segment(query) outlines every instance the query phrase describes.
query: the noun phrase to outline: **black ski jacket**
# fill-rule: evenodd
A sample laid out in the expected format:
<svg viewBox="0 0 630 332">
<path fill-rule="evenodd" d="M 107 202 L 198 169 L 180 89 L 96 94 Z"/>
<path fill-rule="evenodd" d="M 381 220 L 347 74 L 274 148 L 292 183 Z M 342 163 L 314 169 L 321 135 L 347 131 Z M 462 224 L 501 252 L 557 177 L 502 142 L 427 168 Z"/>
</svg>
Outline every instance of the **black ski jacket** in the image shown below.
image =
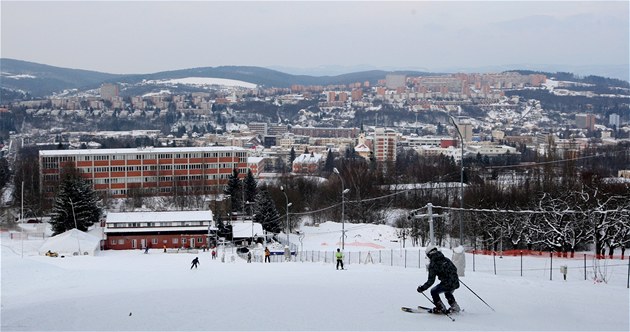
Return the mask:
<svg viewBox="0 0 630 332">
<path fill-rule="evenodd" d="M 429 274 L 427 282 L 422 286 L 428 289 L 435 281 L 436 275 L 446 290 L 452 291 L 460 287 L 456 266 L 439 251 L 431 255 L 428 269 Z"/>
</svg>

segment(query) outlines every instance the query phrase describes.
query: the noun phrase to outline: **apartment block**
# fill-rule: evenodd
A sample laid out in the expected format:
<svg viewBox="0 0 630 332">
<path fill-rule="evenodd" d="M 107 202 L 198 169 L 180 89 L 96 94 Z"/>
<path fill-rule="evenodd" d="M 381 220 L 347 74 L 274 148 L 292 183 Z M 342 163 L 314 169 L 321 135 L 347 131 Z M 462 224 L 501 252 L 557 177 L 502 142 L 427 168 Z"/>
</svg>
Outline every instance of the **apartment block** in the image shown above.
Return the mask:
<svg viewBox="0 0 630 332">
<path fill-rule="evenodd" d="M 43 150 L 39 152 L 40 187 L 45 197 L 51 198 L 57 189 L 64 167 L 74 166 L 86 180 L 90 182 L 98 193 L 113 198 L 126 198 L 133 190 L 151 195 L 194 194 L 208 194 L 220 192 L 234 169 L 238 170 L 241 177 L 245 177 L 249 168 L 247 148 L 212 146 L 207 147 L 112 149 L 60 150 Z"/>
<path fill-rule="evenodd" d="M 577 128 L 586 129 L 590 130 L 588 131 L 593 131 L 596 123 L 596 119 L 594 114 L 576 114 L 575 117 L 575 124 Z"/>
<path fill-rule="evenodd" d="M 101 85 L 100 89 L 100 93 L 101 97 L 102 98 L 106 100 L 111 100 L 119 96 L 119 85 L 117 84 L 106 83 Z"/>
<path fill-rule="evenodd" d="M 356 138 L 359 134 L 360 128 L 345 128 L 337 127 L 339 128 L 316 127 L 298 127 L 296 126 L 291 128 L 290 132 L 296 135 L 300 135 L 312 137 L 317 137 Z"/>
<path fill-rule="evenodd" d="M 380 162 L 389 161 L 396 161 L 396 147 L 398 140 L 398 134 L 395 130 L 389 129 L 380 128 L 376 128 L 374 135 L 374 144 L 375 156 L 376 160 Z"/>
</svg>

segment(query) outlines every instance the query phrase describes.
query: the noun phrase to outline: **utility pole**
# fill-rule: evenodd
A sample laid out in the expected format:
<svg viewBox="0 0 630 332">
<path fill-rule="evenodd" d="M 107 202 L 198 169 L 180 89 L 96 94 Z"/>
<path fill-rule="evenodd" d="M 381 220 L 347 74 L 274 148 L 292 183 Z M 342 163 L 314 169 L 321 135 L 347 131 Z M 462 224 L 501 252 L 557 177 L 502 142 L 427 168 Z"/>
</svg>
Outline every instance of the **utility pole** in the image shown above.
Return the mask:
<svg viewBox="0 0 630 332">
<path fill-rule="evenodd" d="M 464 169 L 464 139 L 458 125 L 455 120 L 451 115 L 450 117 L 452 122 L 460 138 L 461 151 L 460 170 L 460 202 L 459 223 L 459 227 L 460 245 L 464 246 L 463 245 L 464 240 L 463 235 L 463 227 L 464 191 L 463 187 Z"/>
</svg>

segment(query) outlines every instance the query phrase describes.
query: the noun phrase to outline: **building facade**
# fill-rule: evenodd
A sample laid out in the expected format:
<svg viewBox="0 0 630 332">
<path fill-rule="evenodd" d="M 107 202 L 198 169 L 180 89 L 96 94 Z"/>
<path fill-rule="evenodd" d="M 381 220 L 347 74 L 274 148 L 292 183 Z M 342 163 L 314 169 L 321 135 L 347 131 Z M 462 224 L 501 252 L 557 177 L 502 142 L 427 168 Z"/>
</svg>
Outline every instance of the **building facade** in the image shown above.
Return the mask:
<svg viewBox="0 0 630 332">
<path fill-rule="evenodd" d="M 232 173 L 233 169 L 238 169 L 240 177 L 245 177 L 249 168 L 247 148 L 212 146 L 208 147 L 105 149 L 66 150 L 43 150 L 39 152 L 40 187 L 45 197 L 52 197 L 58 186 L 64 167 L 72 166 L 89 182 L 98 193 L 114 198 L 126 198 L 134 191 L 151 196 L 181 194 L 210 194 L 220 192 Z M 254 174 L 258 175 L 258 168 Z"/>
<path fill-rule="evenodd" d="M 398 138 L 398 134 L 395 130 L 389 129 L 380 128 L 376 128 L 374 135 L 374 153 L 376 160 L 380 162 L 391 161 L 396 161 L 397 148 Z"/>
<path fill-rule="evenodd" d="M 152 248 L 166 249 L 171 248 L 184 248 L 188 249 L 203 248 L 209 248 L 216 244 L 216 229 L 213 219 L 213 211 L 177 211 L 155 212 L 141 212 L 107 213 L 104 230 L 104 249 L 124 250 Z"/>
</svg>

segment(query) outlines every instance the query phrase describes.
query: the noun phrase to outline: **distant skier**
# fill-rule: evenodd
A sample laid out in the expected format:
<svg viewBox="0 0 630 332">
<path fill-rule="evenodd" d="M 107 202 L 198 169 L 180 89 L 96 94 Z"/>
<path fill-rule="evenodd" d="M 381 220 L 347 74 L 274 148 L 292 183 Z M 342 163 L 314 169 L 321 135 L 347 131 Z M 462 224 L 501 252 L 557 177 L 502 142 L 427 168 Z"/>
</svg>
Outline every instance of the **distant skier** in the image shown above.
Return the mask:
<svg viewBox="0 0 630 332">
<path fill-rule="evenodd" d="M 270 264 L 270 251 L 267 246 L 266 248 L 265 246 L 264 257 L 265 255 L 264 261 L 265 263 L 269 262 Z"/>
<path fill-rule="evenodd" d="M 247 263 L 251 263 L 252 257 L 251 250 L 249 253 L 248 251 L 247 258 Z"/>
<path fill-rule="evenodd" d="M 193 259 L 191 263 L 192 264 L 191 266 L 191 270 L 194 266 L 194 268 L 197 268 L 198 264 L 200 264 L 198 257 L 195 257 L 195 259 Z"/>
<path fill-rule="evenodd" d="M 343 253 L 339 250 L 341 249 L 337 248 L 337 252 L 335 253 L 336 261 L 336 267 L 337 271 L 341 265 L 341 269 L 344 270 L 343 259 Z"/>
<path fill-rule="evenodd" d="M 439 279 L 440 283 L 431 289 L 431 295 L 435 308 L 431 311 L 437 314 L 446 312 L 459 312 L 460 308 L 455 299 L 453 293 L 455 289 L 459 288 L 459 281 L 456 266 L 438 250 L 437 246 L 433 245 L 429 245 L 425 251 L 426 255 L 430 260 L 428 271 L 428 280 L 422 285 L 417 288 L 417 291 L 421 293 L 428 289 L 435 281 L 436 275 Z M 447 311 L 443 303 L 440 298 L 440 293 L 444 293 L 445 296 L 451 308 Z"/>
</svg>

